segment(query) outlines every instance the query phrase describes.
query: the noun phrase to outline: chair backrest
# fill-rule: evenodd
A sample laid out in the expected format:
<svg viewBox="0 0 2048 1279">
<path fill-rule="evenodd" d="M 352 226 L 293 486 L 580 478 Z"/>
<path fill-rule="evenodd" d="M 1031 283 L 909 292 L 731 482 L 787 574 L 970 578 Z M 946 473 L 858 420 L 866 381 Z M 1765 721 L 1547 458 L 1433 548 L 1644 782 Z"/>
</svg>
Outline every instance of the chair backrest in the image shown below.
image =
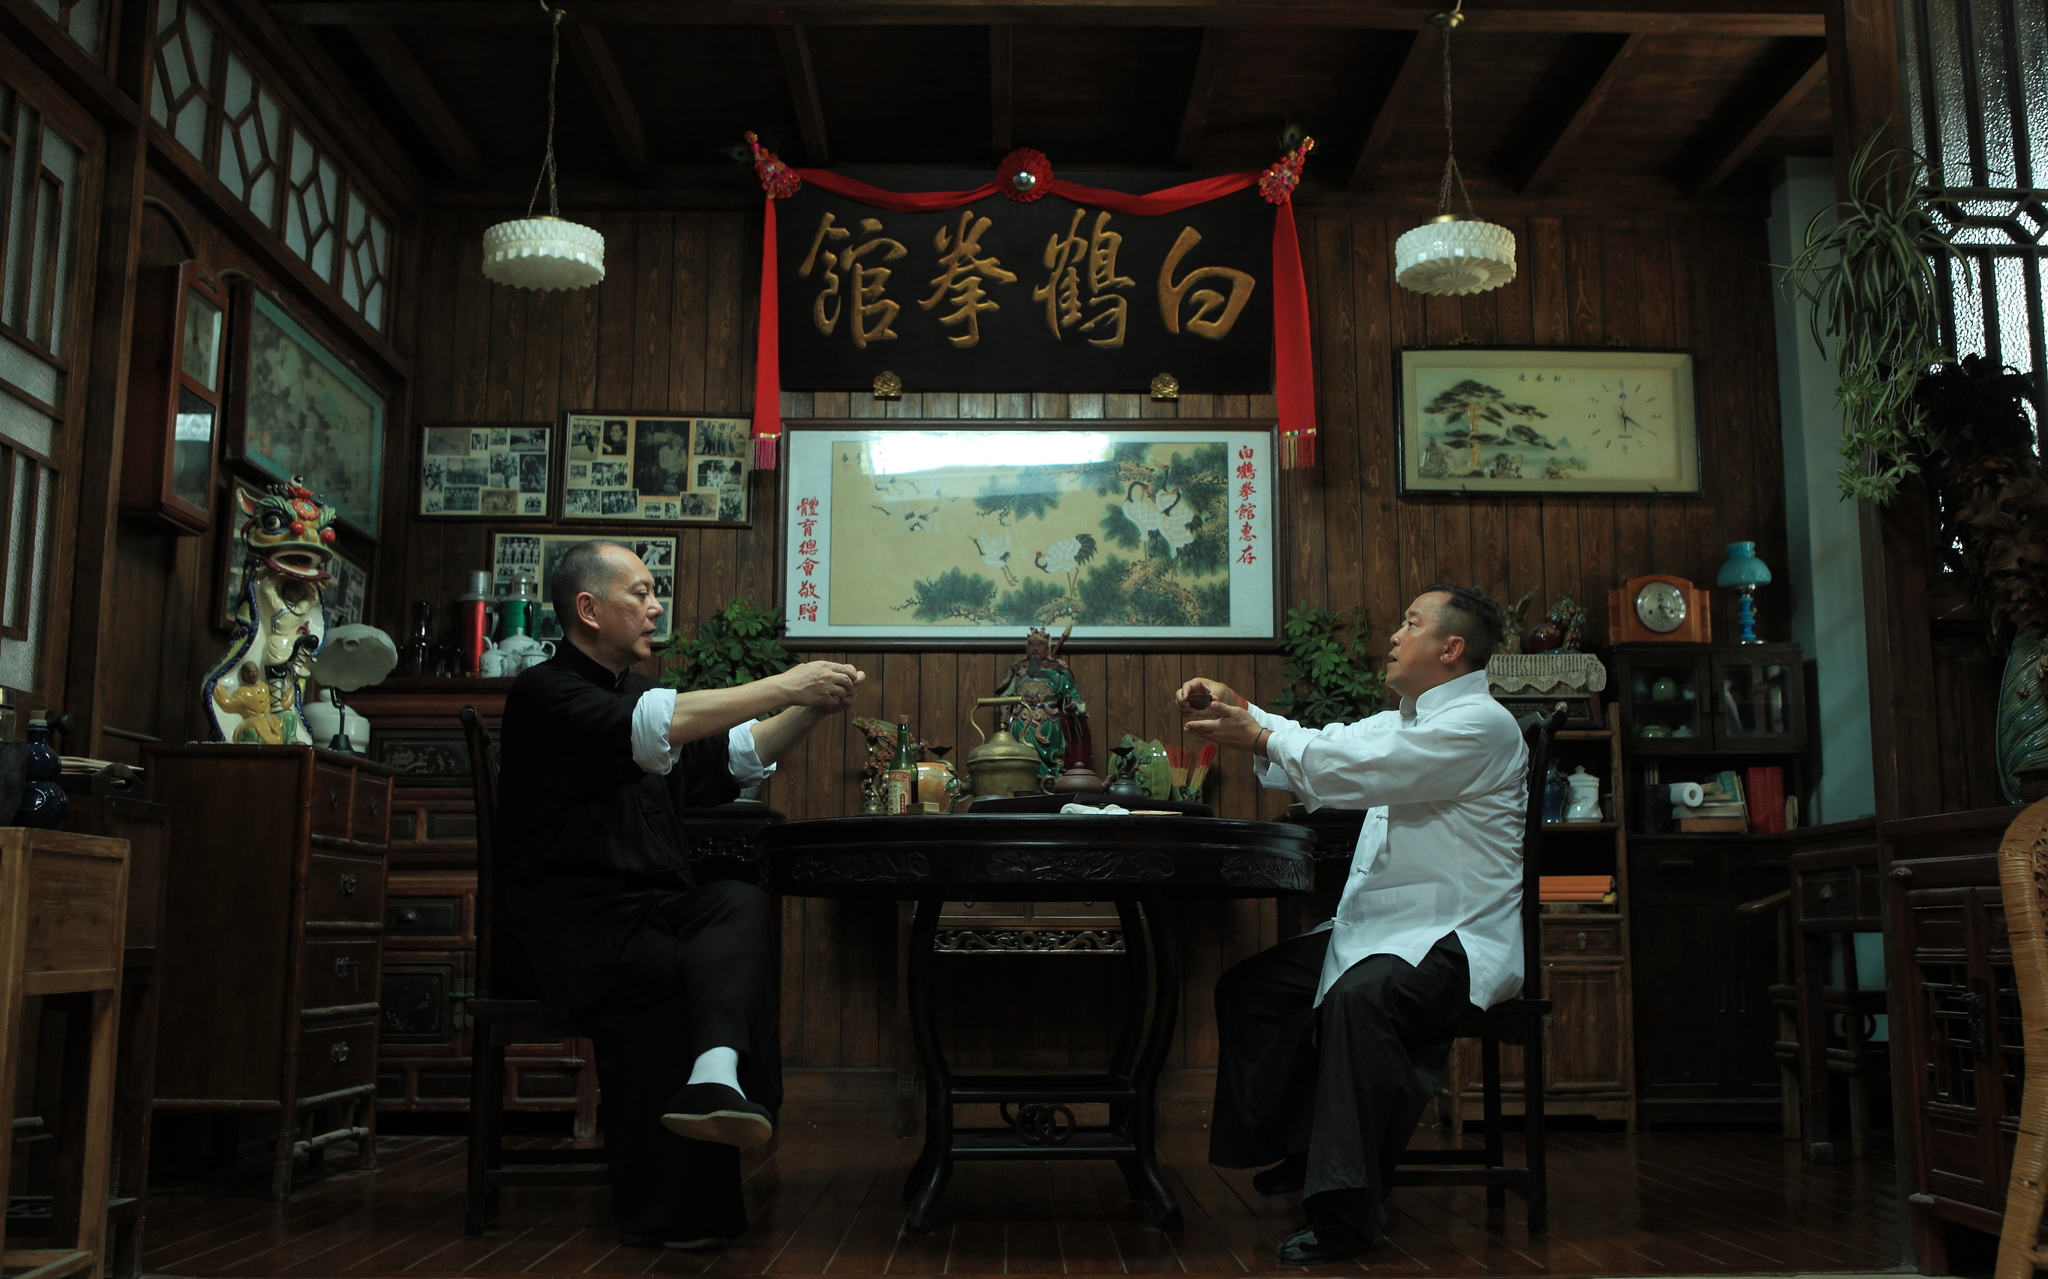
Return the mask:
<svg viewBox="0 0 2048 1279">
<path fill-rule="evenodd" d="M 1529 755 L 1527 796 L 1523 845 L 1523 890 L 1521 912 L 1523 930 L 1524 976 L 1521 998 L 1542 999 L 1540 958 L 1542 954 L 1540 884 L 1544 801 L 1552 739 L 1565 717 L 1565 707 L 1561 702 L 1547 715 L 1532 712 L 1519 720 Z"/>
<path fill-rule="evenodd" d="M 2024 1050 L 2022 1111 L 2031 1111 L 2039 1090 L 2048 1085 L 2048 800 L 2029 805 L 2008 827 L 1997 852 L 2002 901 L 2012 956 Z M 2033 1278 L 2037 1265 L 2037 1237 L 2043 1217 L 2043 1144 L 2023 1127 L 2013 1154 L 1995 1279 Z"/>
<path fill-rule="evenodd" d="M 471 763 L 475 807 L 477 858 L 475 993 L 480 999 L 493 997 L 494 944 L 496 899 L 493 887 L 495 864 L 494 830 L 497 813 L 498 760 L 492 735 L 474 706 L 464 706 L 459 713 Z"/>
</svg>

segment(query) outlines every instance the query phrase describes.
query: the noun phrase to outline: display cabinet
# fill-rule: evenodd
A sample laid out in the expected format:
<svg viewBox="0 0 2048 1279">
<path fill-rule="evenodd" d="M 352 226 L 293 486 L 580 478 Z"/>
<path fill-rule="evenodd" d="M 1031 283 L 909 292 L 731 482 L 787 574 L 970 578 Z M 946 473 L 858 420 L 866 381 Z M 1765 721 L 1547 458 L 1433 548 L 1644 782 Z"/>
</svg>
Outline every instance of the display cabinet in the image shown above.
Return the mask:
<svg viewBox="0 0 2048 1279">
<path fill-rule="evenodd" d="M 1791 643 L 1736 645 L 1663 642 L 1616 645 L 1612 651 L 1619 694 L 1620 726 L 1627 749 L 1634 754 L 1745 754 L 1759 752 L 1801 752 L 1806 748 L 1805 681 L 1799 645 Z"/>
<path fill-rule="evenodd" d="M 177 267 L 144 268 L 138 272 L 120 492 L 123 514 L 155 520 L 180 533 L 203 533 L 210 527 L 217 490 L 217 442 L 224 378 L 226 294 L 218 277 L 195 260 Z"/>
</svg>

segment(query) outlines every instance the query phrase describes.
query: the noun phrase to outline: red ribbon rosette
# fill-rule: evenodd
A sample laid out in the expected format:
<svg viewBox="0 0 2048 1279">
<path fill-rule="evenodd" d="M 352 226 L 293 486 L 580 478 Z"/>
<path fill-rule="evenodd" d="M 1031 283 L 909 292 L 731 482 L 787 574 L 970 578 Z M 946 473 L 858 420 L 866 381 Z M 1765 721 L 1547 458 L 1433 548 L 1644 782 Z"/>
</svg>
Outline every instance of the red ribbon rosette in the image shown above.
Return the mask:
<svg viewBox="0 0 2048 1279">
<path fill-rule="evenodd" d="M 1020 148 L 1013 151 L 1001 161 L 997 168 L 1000 192 L 1006 198 L 1015 202 L 1033 202 L 1047 194 L 1048 185 L 1052 177 L 1052 166 L 1044 154 L 1032 148 Z"/>
<path fill-rule="evenodd" d="M 764 190 L 774 199 L 788 198 L 796 193 L 802 185 L 802 179 L 773 153 L 761 145 L 756 134 L 750 130 L 743 135 L 753 157 L 753 162 Z"/>
<path fill-rule="evenodd" d="M 1313 138 L 1305 137 L 1299 146 L 1266 170 L 1259 179 L 1258 186 L 1262 196 L 1268 202 L 1276 205 L 1290 202 L 1292 193 L 1299 183 L 1305 159 L 1315 144 Z"/>
</svg>

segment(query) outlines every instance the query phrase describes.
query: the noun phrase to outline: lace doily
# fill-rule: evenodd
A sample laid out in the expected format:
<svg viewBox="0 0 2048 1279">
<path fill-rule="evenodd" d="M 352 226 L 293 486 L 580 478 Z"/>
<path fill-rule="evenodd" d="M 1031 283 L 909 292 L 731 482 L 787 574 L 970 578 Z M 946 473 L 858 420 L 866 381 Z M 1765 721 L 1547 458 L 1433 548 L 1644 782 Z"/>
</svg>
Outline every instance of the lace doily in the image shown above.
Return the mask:
<svg viewBox="0 0 2048 1279">
<path fill-rule="evenodd" d="M 1498 654 L 1490 658 L 1486 668 L 1489 687 L 1497 692 L 1512 693 L 1528 692 L 1543 693 L 1565 690 L 1576 692 L 1599 692 L 1607 686 L 1607 672 L 1598 658 L 1588 653 L 1567 652 L 1535 654 Z"/>
</svg>

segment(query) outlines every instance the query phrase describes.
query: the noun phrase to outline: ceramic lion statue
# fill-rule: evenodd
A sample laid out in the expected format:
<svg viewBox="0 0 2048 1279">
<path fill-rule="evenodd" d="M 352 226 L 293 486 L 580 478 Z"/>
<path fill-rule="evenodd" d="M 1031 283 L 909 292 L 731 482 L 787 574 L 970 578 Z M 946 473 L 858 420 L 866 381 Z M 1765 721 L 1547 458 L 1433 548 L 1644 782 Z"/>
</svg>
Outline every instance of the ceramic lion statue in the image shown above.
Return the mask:
<svg viewBox="0 0 2048 1279">
<path fill-rule="evenodd" d="M 202 694 L 218 740 L 237 743 L 311 744 L 313 735 L 302 714 L 305 683 L 326 631 L 321 595 L 332 553 L 334 513 L 299 479 L 290 484 L 273 484 L 260 496 L 238 489 L 238 501 L 249 522 L 237 539 L 245 570 L 240 597 L 234 602 L 235 635 L 227 653 L 206 676 Z"/>
</svg>

